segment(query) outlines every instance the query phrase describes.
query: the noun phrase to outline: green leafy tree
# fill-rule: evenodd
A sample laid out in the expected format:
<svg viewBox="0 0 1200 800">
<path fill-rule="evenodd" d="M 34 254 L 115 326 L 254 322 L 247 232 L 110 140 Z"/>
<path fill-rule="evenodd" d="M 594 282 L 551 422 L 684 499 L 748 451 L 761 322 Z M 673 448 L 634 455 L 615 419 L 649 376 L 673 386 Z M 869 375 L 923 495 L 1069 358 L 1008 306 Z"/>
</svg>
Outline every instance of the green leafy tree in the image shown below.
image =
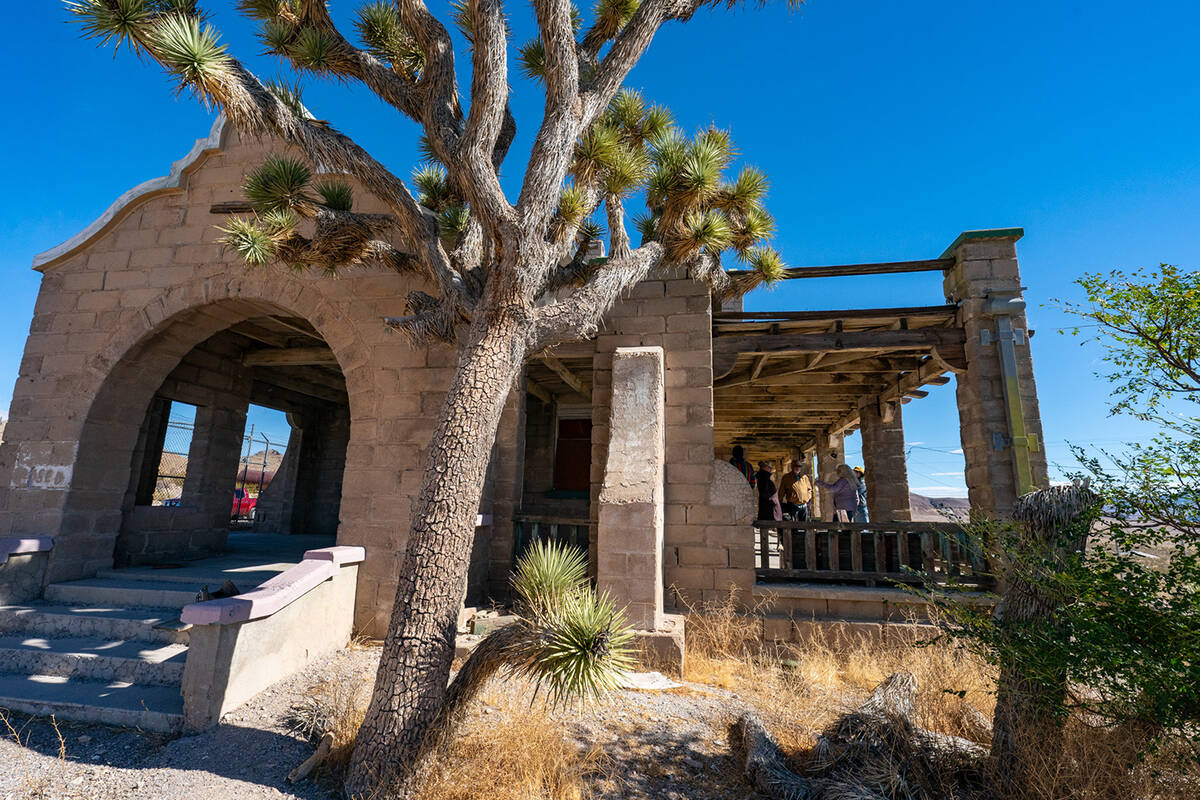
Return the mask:
<svg viewBox="0 0 1200 800">
<path fill-rule="evenodd" d="M 600 0 L 584 15 L 568 0 L 535 0 L 531 6 L 539 34 L 519 49 L 519 68 L 544 88 L 544 109 L 515 201 L 505 195 L 498 178 L 517 128 L 509 103 L 508 17 L 500 0 L 453 0 L 448 21 L 439 20 L 422 0 L 372 0 L 357 10 L 354 44 L 332 20 L 325 0 L 238 0 L 237 7 L 255 26 L 265 49 L 290 64 L 296 74 L 359 83 L 420 128 L 425 161 L 407 183 L 333 125 L 308 113 L 297 82 L 260 80 L 229 52 L 196 0 L 70 0 L 66 4 L 87 36 L 157 63 L 186 91 L 221 111 L 242 134 L 275 136 L 301 155 L 268 159 L 246 178 L 245 192 L 256 213 L 226 225 L 224 239 L 253 267 L 272 264 L 331 273 L 358 264 L 410 275 L 438 288 L 436 296 L 417 290 L 396 299 L 399 312 L 384 323 L 423 345 L 439 341 L 458 348 L 457 366 L 435 425 L 370 708 L 361 727 L 346 786 L 355 795 L 404 777 L 419 760 L 433 724 L 445 712 L 455 619 L 485 473 L 506 396 L 530 356 L 561 342 L 589 337 L 619 296 L 657 268 L 677 268 L 728 296 L 781 277 L 783 260 L 768 244 L 774 225 L 764 205 L 766 178 L 754 168 L 737 168 L 729 133 L 712 128 L 689 137 L 672 124 L 670 114 L 621 86 L 664 23 L 689 20 L 701 8 L 739 6 L 741 0 Z M 346 181 L 314 178 L 314 167 L 347 175 L 387 206 L 388 214 L 356 213 L 352 188 Z M 453 31 L 465 38 L 471 54 L 470 103 L 461 99 Z M 636 222 L 641 241 L 635 248 L 627 231 L 625 203 L 644 193 L 648 205 Z M 588 257 L 606 225 L 611 251 L 607 260 Z M 722 260 L 732 257 L 750 267 L 735 274 L 726 273 Z"/>
<path fill-rule="evenodd" d="M 1170 410 L 1200 398 L 1200 278 L 1165 264 L 1157 270 L 1087 275 L 1078 282 L 1088 298 L 1085 304 L 1064 304 L 1067 310 L 1085 320 L 1073 332 L 1100 343 L 1107 369 L 1099 374 L 1115 386 L 1110 411 L 1160 423 L 1164 430 L 1149 442 L 1130 443 L 1122 454 L 1073 449 L 1091 485 L 1042 490 L 1019 500 L 1012 523 L 981 523 L 970 532 L 996 569 L 1003 596 L 995 612 L 962 603 L 952 594 L 933 593 L 952 623 L 948 633 L 997 666 L 1000 676 L 993 753 L 1013 795 L 1029 790 L 1030 764 L 1057 752 L 1059 728 L 1069 713 L 1081 712 L 1147 750 L 1168 742 L 1189 758 L 1200 761 L 1200 419 Z"/>
</svg>

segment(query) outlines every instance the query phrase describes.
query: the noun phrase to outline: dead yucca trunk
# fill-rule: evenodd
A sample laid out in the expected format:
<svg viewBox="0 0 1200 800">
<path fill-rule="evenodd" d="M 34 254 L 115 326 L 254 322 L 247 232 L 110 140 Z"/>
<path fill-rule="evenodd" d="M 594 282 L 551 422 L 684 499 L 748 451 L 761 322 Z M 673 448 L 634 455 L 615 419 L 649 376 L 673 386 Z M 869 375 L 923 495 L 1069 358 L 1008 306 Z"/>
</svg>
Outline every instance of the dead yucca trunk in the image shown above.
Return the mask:
<svg viewBox="0 0 1200 800">
<path fill-rule="evenodd" d="M 745 713 L 734 725 L 735 742 L 744 750 L 746 779 L 760 792 L 773 800 L 934 800 L 982 796 L 978 767 L 986 756 L 984 749 L 972 742 L 922 729 L 913 722 L 917 687 L 915 678 L 909 673 L 896 673 L 879 685 L 868 700 L 852 712 L 842 715 L 820 736 L 805 775 L 794 772 L 762 722 L 754 713 Z"/>
<path fill-rule="evenodd" d="M 1054 625 L 1055 611 L 1072 600 L 1062 581 L 1055 581 L 1054 574 L 1072 555 L 1083 552 L 1100 500 L 1085 482 L 1039 490 L 1022 496 L 1014 506 L 1014 517 L 1023 527 L 1005 576 L 1001 600 L 994 613 L 1000 627 L 1023 628 L 1036 634 L 1037 629 Z M 1035 785 L 1039 766 L 1057 760 L 1062 754 L 1062 727 L 1067 691 L 1066 664 L 1036 666 L 1011 657 L 999 673 L 991 752 L 993 771 L 1005 795 L 1016 798 L 1035 797 L 1045 788 Z"/>
</svg>

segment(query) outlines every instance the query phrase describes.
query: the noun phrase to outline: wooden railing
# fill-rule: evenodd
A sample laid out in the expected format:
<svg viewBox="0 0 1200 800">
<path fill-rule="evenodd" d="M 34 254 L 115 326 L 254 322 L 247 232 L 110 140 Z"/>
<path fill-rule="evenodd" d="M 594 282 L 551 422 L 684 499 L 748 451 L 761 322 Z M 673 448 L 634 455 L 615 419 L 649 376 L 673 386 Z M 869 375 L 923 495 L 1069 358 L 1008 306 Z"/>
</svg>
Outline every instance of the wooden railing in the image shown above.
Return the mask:
<svg viewBox="0 0 1200 800">
<path fill-rule="evenodd" d="M 546 540 L 568 543 L 580 548 L 586 553 L 589 548 L 589 535 L 590 521 L 585 518 L 574 518 L 528 515 L 516 515 L 514 519 L 514 564 L 521 558 L 525 551 L 533 542 Z"/>
<path fill-rule="evenodd" d="M 987 586 L 992 583 L 987 564 L 961 526 L 953 523 L 921 522 L 859 523 L 805 522 L 760 520 L 754 523 L 757 570 L 759 581 L 816 581 L 864 584 L 870 586 L 898 583 L 917 584 L 927 577 L 937 581 L 953 581 L 969 585 Z"/>
</svg>

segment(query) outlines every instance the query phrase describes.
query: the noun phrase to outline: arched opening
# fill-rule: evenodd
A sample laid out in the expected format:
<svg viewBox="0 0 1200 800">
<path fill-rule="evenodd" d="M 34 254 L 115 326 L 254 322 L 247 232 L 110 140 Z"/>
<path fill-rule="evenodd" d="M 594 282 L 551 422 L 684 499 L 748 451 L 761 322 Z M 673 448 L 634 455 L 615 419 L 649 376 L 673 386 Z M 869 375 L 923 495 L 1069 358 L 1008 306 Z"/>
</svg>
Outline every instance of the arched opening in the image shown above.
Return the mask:
<svg viewBox="0 0 1200 800">
<path fill-rule="evenodd" d="M 231 535 L 261 551 L 278 545 L 288 550 L 333 543 L 338 529 L 343 470 L 350 431 L 350 405 L 345 379 L 332 349 L 308 321 L 274 305 L 232 299 L 183 312 L 157 328 L 120 359 L 103 383 L 81 432 L 75 474 L 64 513 L 63 537 L 75 559 L 51 570 L 51 581 L 79 577 L 104 566 L 156 565 L 202 558 L 225 552 Z M 81 568 L 77 553 L 87 551 L 93 569 Z M 305 536 L 288 546 L 280 537 Z"/>
</svg>

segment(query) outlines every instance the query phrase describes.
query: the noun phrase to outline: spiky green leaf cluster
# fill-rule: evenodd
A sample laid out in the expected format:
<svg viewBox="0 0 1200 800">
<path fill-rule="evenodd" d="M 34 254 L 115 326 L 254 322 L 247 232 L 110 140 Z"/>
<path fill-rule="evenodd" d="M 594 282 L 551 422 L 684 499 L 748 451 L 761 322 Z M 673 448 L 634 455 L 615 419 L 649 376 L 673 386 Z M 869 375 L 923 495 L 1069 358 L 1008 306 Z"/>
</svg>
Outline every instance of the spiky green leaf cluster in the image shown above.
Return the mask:
<svg viewBox="0 0 1200 800">
<path fill-rule="evenodd" d="M 672 260 L 683 263 L 702 252 L 715 255 L 730 248 L 766 282 L 774 282 L 784 275 L 785 266 L 778 252 L 765 245 L 775 232 L 774 220 L 764 206 L 767 189 L 766 175 L 752 166 L 743 167 L 735 179 L 726 184 L 725 175 L 736 155 L 729 133 L 711 126 L 690 140 L 675 128 L 651 139 L 649 146 L 651 169 L 646 184 L 649 213 L 636 220 L 644 241 L 657 240 L 664 243 Z"/>
<path fill-rule="evenodd" d="M 388 63 L 398 71 L 410 78 L 419 77 L 424 65 L 424 54 L 403 24 L 395 4 L 386 0 L 378 0 L 365 5 L 358 10 L 355 26 L 360 38 L 369 51 L 379 59 Z"/>
<path fill-rule="evenodd" d="M 455 199 L 447 183 L 447 172 L 442 166 L 435 164 L 428 164 L 413 171 L 412 180 L 418 191 L 418 202 L 423 206 L 439 213 L 444 211 L 454 203 Z"/>
<path fill-rule="evenodd" d="M 540 39 L 534 39 L 521 46 L 518 52 L 518 57 L 522 73 L 526 78 L 540 82 L 544 81 L 546 72 L 546 56 L 544 44 Z"/>
<path fill-rule="evenodd" d="M 217 91 L 218 82 L 230 76 L 232 64 L 214 28 L 202 24 L 198 18 L 182 14 L 169 14 L 158 18 L 150 28 L 149 37 L 159 60 L 178 79 L 180 90 L 190 85 L 205 102 L 211 102 Z"/>
<path fill-rule="evenodd" d="M 561 704 L 573 698 L 592 698 L 616 688 L 622 675 L 633 667 L 632 632 L 628 627 L 622 613 L 607 594 L 599 593 L 588 583 L 585 553 L 567 544 L 541 541 L 534 543 L 519 562 L 512 581 L 519 613 L 539 631 L 539 646 L 518 668 L 547 688 L 552 703 Z"/>
<path fill-rule="evenodd" d="M 233 248 L 248 266 L 262 266 L 274 260 L 277 253 L 277 245 L 274 236 L 266 227 L 258 224 L 254 221 L 241 218 L 232 218 L 227 226 L 218 228 L 224 235 L 219 242 Z"/>
<path fill-rule="evenodd" d="M 336 211 L 351 211 L 353 203 L 353 191 L 349 184 L 342 181 L 328 179 L 317 182 L 314 187 L 324 206 Z"/>
<path fill-rule="evenodd" d="M 302 118 L 307 117 L 308 113 L 303 104 L 303 87 L 298 83 L 290 84 L 280 77 L 268 81 L 264 84 L 266 88 L 295 114 Z"/>
<path fill-rule="evenodd" d="M 211 102 L 219 92 L 219 82 L 230 75 L 230 60 L 214 29 L 205 24 L 193 0 L 69 0 L 66 8 L 82 26 L 85 37 L 97 39 L 103 44 L 126 45 L 140 54 L 151 48 L 165 68 L 178 79 L 180 88 L 190 87 L 206 102 Z"/>
<path fill-rule="evenodd" d="M 469 207 L 463 204 L 452 204 L 440 213 L 438 220 L 441 234 L 445 241 L 446 246 L 451 247 L 459 235 L 466 231 L 470 218 L 470 212 Z"/>
<path fill-rule="evenodd" d="M 601 41 L 606 41 L 615 37 L 625 25 L 630 20 L 640 4 L 640 0 L 597 0 L 594 7 L 594 31 Z"/>
<path fill-rule="evenodd" d="M 261 165 L 247 175 L 243 185 L 245 196 L 260 214 L 276 209 L 286 208 L 295 210 L 311 207 L 313 200 L 307 190 L 312 177 L 311 168 L 297 159 L 272 154 L 267 157 Z"/>
<path fill-rule="evenodd" d="M 110 3 L 103 0 L 74 0 L 66 4 L 69 11 L 82 26 L 85 37 L 97 39 L 102 45 L 114 44 L 117 48 L 126 44 L 136 51 L 141 51 L 136 35 L 154 18 L 155 12 L 146 0 L 116 0 Z"/>
</svg>

